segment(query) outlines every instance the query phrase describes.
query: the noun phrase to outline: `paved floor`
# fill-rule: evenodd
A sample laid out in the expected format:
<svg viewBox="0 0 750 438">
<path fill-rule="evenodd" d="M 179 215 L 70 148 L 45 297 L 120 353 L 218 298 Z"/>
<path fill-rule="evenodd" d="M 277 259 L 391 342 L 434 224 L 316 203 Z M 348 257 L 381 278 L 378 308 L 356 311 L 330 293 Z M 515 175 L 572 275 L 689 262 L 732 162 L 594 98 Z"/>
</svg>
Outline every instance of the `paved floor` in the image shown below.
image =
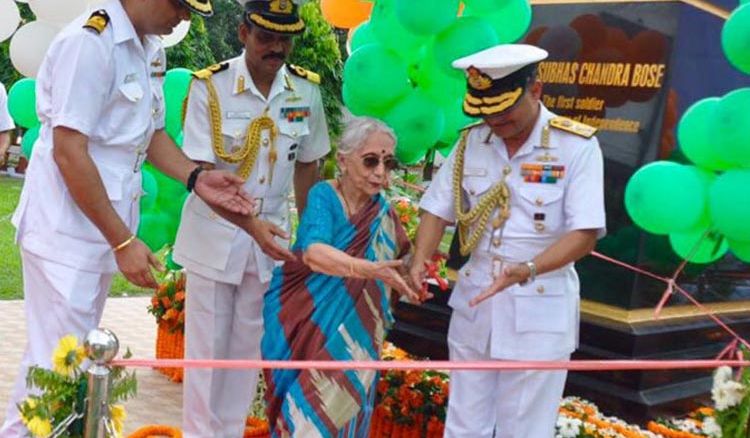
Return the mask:
<svg viewBox="0 0 750 438">
<path fill-rule="evenodd" d="M 164 376 L 150 369 L 141 368 L 136 370 L 138 381 L 138 395 L 126 403 L 127 419 L 125 425 L 126 434 L 145 424 L 164 424 L 179 426 L 181 417 L 182 385 L 171 382 Z M 110 298 L 106 305 L 101 326 L 113 330 L 119 338 L 122 352 L 128 346 L 131 350 L 135 358 L 154 358 L 156 326 L 153 317 L 145 311 L 150 298 L 144 297 L 137 298 Z M 18 372 L 18 367 L 25 344 L 25 325 L 22 301 L 0 301 L 0 422 L 4 418 L 5 410 L 12 385 Z"/>
</svg>

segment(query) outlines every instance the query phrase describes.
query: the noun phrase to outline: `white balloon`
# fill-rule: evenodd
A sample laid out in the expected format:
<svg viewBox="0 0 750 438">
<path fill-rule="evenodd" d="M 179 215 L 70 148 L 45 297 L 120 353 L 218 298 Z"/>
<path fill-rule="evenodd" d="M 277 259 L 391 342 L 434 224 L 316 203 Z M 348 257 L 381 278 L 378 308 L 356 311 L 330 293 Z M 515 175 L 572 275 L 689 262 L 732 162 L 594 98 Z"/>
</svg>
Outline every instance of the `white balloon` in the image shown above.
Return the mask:
<svg viewBox="0 0 750 438">
<path fill-rule="evenodd" d="M 36 16 L 37 20 L 41 20 L 57 24 L 66 24 L 85 12 L 87 8 L 87 0 L 28 0 L 29 6 Z"/>
<path fill-rule="evenodd" d="M 177 44 L 183 40 L 188 33 L 190 28 L 191 22 L 189 21 L 181 21 L 173 30 L 170 34 L 162 36 L 162 43 L 165 48 L 173 46 Z"/>
<path fill-rule="evenodd" d="M 60 29 L 57 25 L 43 21 L 34 21 L 26 24 L 16 31 L 11 40 L 9 51 L 11 62 L 18 71 L 25 76 L 30 77 L 35 77 L 50 44 Z"/>
<path fill-rule="evenodd" d="M 0 0 L 0 43 L 10 37 L 17 28 L 21 18 L 20 13 L 17 6 L 13 0 Z"/>
</svg>

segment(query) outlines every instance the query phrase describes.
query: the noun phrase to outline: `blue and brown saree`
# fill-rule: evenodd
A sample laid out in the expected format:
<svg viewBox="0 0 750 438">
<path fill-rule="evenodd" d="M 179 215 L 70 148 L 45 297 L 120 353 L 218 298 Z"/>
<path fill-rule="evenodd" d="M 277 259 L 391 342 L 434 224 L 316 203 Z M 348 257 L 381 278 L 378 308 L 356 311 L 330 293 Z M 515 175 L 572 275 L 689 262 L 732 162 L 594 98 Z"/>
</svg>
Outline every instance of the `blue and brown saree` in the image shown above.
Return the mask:
<svg viewBox="0 0 750 438">
<path fill-rule="evenodd" d="M 312 243 L 325 243 L 356 257 L 374 261 L 393 260 L 404 254 L 409 248 L 408 239 L 395 214 L 382 195 L 373 196 L 369 203 L 350 218 L 346 216 L 340 199 L 330 182 L 320 182 L 309 191 L 307 206 L 297 232 L 297 239 L 292 249 L 299 258 L 276 269 L 264 299 L 264 316 L 265 332 L 261 346 L 263 358 L 270 360 L 325 360 L 358 361 L 379 359 L 386 330 L 392 323 L 389 291 L 381 281 L 335 277 L 314 272 L 301 261 L 301 256 Z M 265 370 L 267 413 L 274 437 L 366 437 L 374 398 L 377 373 L 372 371 Z"/>
</svg>

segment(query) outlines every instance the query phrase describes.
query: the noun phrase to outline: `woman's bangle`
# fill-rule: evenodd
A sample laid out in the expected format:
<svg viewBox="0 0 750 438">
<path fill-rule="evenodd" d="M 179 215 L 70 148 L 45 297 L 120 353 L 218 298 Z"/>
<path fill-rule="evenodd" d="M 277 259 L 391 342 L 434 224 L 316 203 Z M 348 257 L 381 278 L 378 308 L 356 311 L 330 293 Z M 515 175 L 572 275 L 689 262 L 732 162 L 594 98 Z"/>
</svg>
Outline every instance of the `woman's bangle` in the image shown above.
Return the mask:
<svg viewBox="0 0 750 438">
<path fill-rule="evenodd" d="M 113 252 L 117 252 L 125 248 L 129 245 L 136 239 L 136 235 L 134 234 L 128 238 L 117 246 L 113 247 Z"/>
</svg>

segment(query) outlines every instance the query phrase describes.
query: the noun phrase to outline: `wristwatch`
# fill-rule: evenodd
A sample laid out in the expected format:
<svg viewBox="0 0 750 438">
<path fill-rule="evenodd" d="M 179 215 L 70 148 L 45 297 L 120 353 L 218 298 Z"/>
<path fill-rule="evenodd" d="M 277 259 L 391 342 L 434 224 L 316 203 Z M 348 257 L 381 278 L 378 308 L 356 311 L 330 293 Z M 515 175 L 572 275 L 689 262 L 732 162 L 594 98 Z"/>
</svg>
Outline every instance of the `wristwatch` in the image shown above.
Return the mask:
<svg viewBox="0 0 750 438">
<path fill-rule="evenodd" d="M 187 178 L 186 188 L 188 192 L 192 192 L 194 188 L 197 181 L 197 178 L 200 173 L 205 170 L 202 166 L 197 166 L 189 175 L 188 180 Z"/>
<path fill-rule="evenodd" d="M 523 285 L 534 282 L 537 274 L 537 269 L 535 264 L 533 261 L 529 260 L 530 261 L 523 262 L 528 268 L 530 272 L 529 277 L 522 283 L 521 284 Z"/>
</svg>

